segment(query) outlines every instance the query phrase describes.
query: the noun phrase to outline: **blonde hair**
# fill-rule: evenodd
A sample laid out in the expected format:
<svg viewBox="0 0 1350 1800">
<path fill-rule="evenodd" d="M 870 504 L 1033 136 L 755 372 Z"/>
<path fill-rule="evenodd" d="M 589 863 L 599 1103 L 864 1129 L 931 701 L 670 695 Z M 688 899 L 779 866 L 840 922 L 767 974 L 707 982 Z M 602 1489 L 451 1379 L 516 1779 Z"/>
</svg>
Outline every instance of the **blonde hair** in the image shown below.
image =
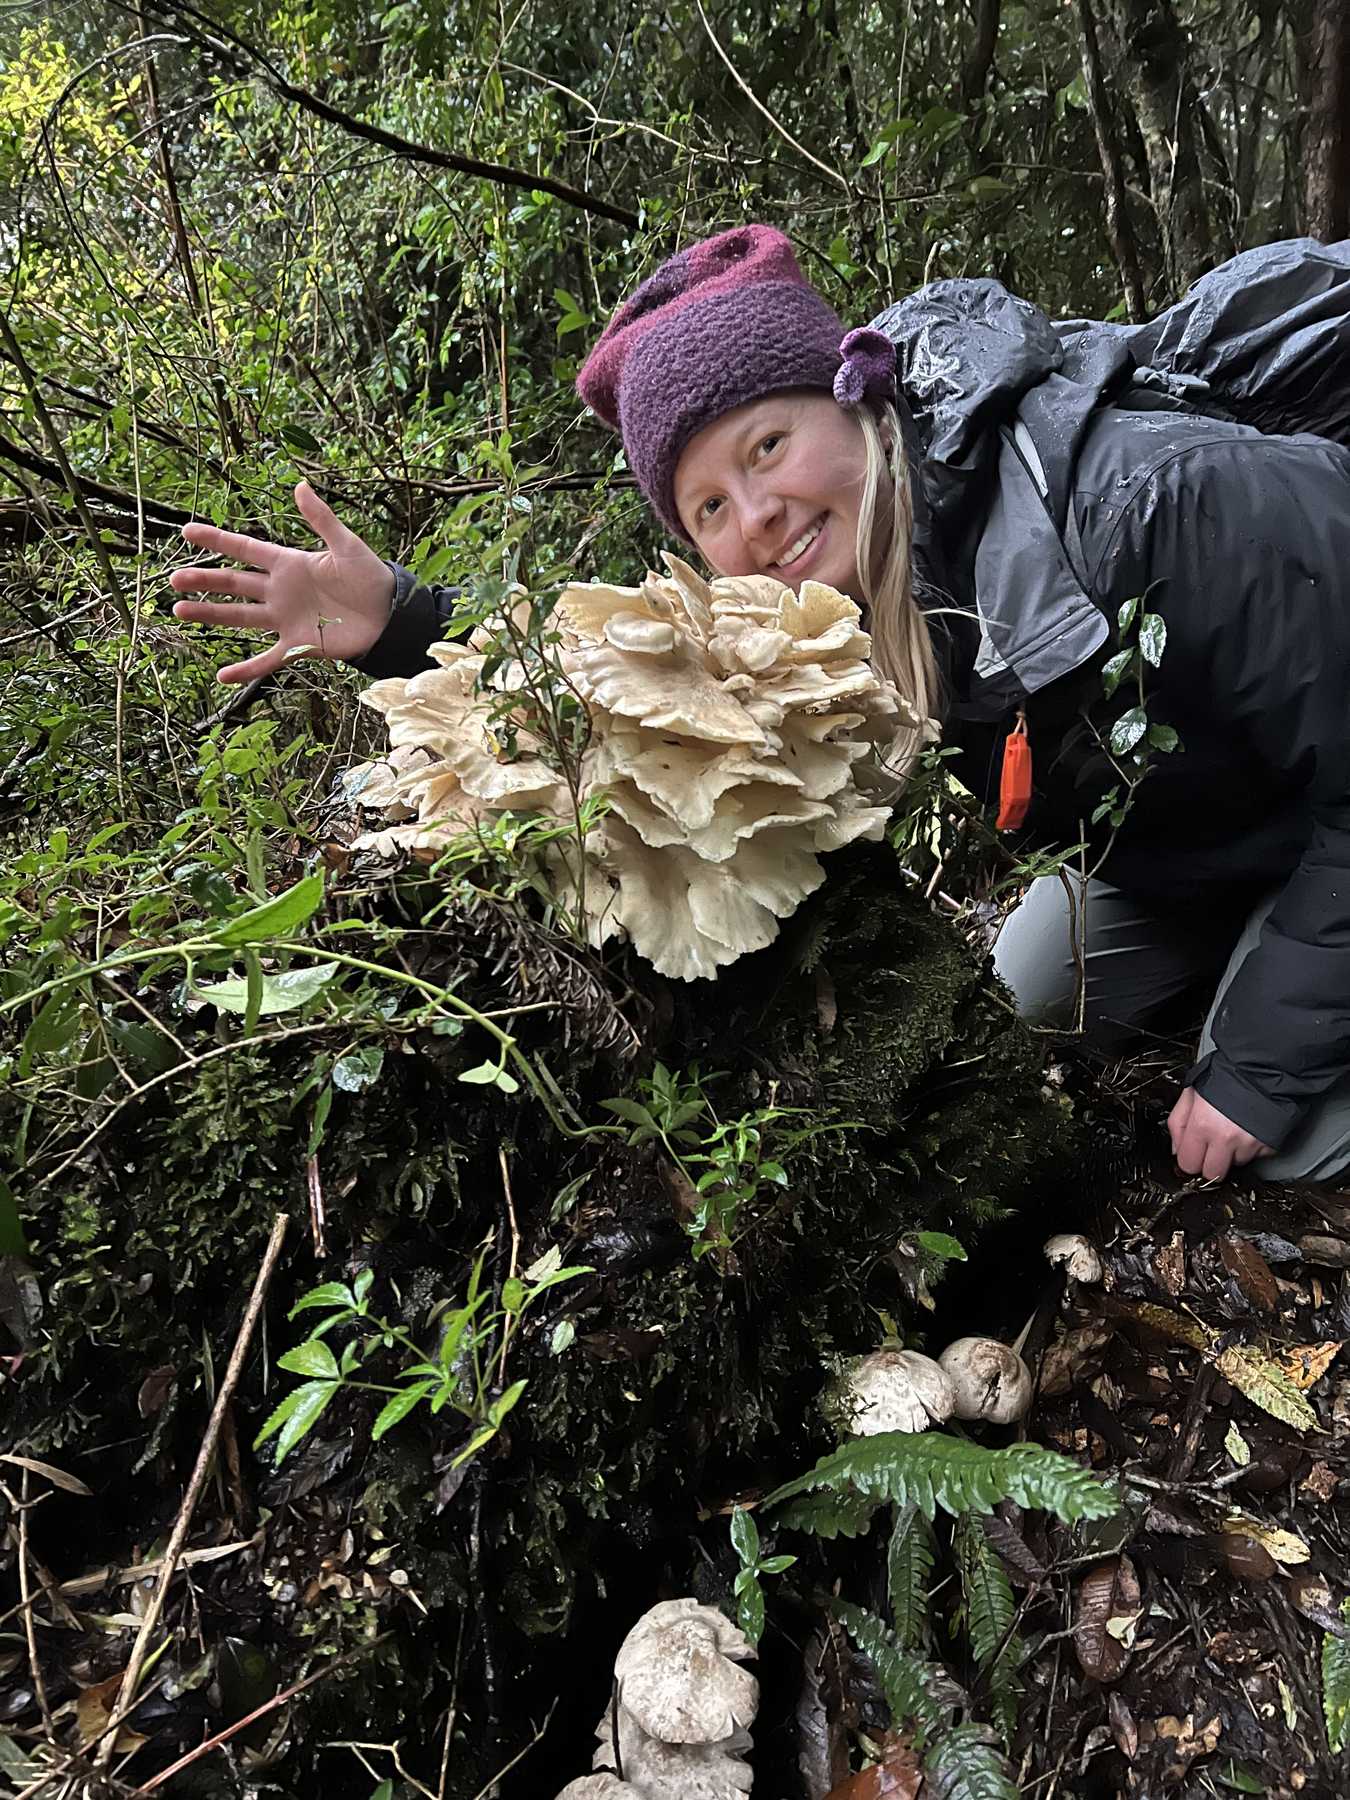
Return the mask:
<svg viewBox="0 0 1350 1800">
<path fill-rule="evenodd" d="M 901 772 L 908 769 L 931 734 L 924 731 L 924 721 L 938 718 L 940 710 L 940 681 L 928 622 L 914 595 L 911 552 L 913 509 L 909 466 L 896 407 L 888 401 L 877 412 L 865 404 L 851 409 L 862 428 L 866 451 L 866 470 L 858 520 L 856 556 L 875 665 L 913 709 L 918 722 L 898 733 L 894 761 Z M 886 533 L 884 499 L 888 504 L 892 528 Z"/>
</svg>

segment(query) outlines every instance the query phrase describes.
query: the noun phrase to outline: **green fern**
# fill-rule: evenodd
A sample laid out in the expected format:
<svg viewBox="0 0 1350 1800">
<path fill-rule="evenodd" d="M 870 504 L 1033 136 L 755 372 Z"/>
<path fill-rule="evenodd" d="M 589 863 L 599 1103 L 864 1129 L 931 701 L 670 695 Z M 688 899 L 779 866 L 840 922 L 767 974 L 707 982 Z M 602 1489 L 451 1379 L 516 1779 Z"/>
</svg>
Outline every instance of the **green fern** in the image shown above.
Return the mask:
<svg viewBox="0 0 1350 1800">
<path fill-rule="evenodd" d="M 803 1495 L 785 1508 L 775 1521 L 780 1528 L 802 1530 L 824 1539 L 840 1536 L 855 1538 L 867 1532 L 878 1504 L 876 1500 L 845 1485 Z"/>
<path fill-rule="evenodd" d="M 1119 1511 L 1119 1499 L 1067 1456 L 1022 1442 L 996 1451 L 936 1432 L 913 1434 L 894 1432 L 857 1439 L 819 1461 L 814 1469 L 773 1491 L 762 1504 L 768 1507 L 816 1490 L 849 1491 L 876 1504 L 890 1501 L 902 1506 L 914 1505 L 931 1521 L 939 1507 L 952 1514 L 991 1511 L 1000 1500 L 1011 1498 L 1023 1507 L 1049 1510 L 1066 1522 L 1107 1517 Z"/>
<path fill-rule="evenodd" d="M 1019 1786 L 1010 1776 L 1004 1760 L 989 1742 L 987 1729 L 978 1725 L 966 1724 L 948 1730 L 936 1739 L 924 1758 L 925 1794 L 931 1786 L 936 1800 L 1018 1800 Z"/>
<path fill-rule="evenodd" d="M 922 1645 L 928 1613 L 928 1591 L 935 1559 L 935 1547 L 931 1524 L 914 1504 L 897 1509 L 888 1552 L 888 1590 L 895 1635 L 902 1648 L 914 1649 Z"/>
<path fill-rule="evenodd" d="M 1010 1744 L 1016 1721 L 1016 1690 L 1014 1672 L 1020 1658 L 1020 1645 L 1011 1631 L 1017 1608 L 1006 1571 L 989 1542 L 978 1516 L 970 1513 L 959 1520 L 953 1537 L 965 1603 L 968 1633 L 975 1658 L 988 1683 L 994 1716 L 1005 1744 Z"/>
<path fill-rule="evenodd" d="M 872 1613 L 840 1599 L 831 1603 L 832 1611 L 874 1666 L 884 1696 L 896 1723 L 913 1725 L 919 1746 L 946 1730 L 961 1695 L 941 1669 L 910 1652 L 899 1643 L 894 1633 Z"/>
<path fill-rule="evenodd" d="M 1333 1754 L 1340 1754 L 1350 1740 L 1350 1639 L 1328 1631 L 1323 1638 L 1321 1663 L 1324 1719 L 1329 1747 Z M 1350 1626 L 1350 1598 L 1341 1602 L 1341 1617 Z"/>
</svg>

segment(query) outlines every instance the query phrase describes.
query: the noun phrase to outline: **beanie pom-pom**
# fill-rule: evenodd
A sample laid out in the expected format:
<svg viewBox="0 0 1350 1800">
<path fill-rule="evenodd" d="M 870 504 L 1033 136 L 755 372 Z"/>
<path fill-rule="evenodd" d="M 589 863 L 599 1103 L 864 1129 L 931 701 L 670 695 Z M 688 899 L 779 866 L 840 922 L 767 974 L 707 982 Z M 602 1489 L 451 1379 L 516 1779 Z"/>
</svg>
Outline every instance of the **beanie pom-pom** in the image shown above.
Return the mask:
<svg viewBox="0 0 1350 1800">
<path fill-rule="evenodd" d="M 880 330 L 865 325 L 846 334 L 839 347 L 843 362 L 834 379 L 833 392 L 835 400 L 842 406 L 858 406 L 865 398 L 890 399 L 895 393 L 896 350 L 891 340 Z"/>
</svg>

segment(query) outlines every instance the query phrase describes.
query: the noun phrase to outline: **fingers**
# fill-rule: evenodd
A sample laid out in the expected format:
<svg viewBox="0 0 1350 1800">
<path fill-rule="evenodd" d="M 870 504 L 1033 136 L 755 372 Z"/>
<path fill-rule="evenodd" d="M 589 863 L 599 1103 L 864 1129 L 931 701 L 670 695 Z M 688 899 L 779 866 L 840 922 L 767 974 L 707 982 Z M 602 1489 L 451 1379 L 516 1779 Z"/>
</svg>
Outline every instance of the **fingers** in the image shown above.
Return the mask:
<svg viewBox="0 0 1350 1800">
<path fill-rule="evenodd" d="M 1174 1154 L 1179 1154 L 1180 1147 L 1188 1126 L 1195 1096 L 1193 1089 L 1186 1088 L 1169 1115 L 1168 1128 L 1171 1144 Z"/>
<path fill-rule="evenodd" d="M 264 606 L 250 604 L 201 601 L 178 601 L 172 608 L 175 618 L 196 624 L 233 629 L 260 630 L 275 629 L 269 623 Z"/>
<path fill-rule="evenodd" d="M 235 596 L 252 600 L 263 600 L 267 586 L 267 575 L 253 571 L 225 568 L 208 568 L 194 567 L 177 569 L 170 575 L 170 586 L 178 593 L 204 592 Z M 194 616 L 180 613 L 179 617 Z"/>
<path fill-rule="evenodd" d="M 346 548 L 353 535 L 327 504 L 306 481 L 301 481 L 293 492 L 297 506 L 311 528 L 330 550 L 337 551 Z"/>
<path fill-rule="evenodd" d="M 264 540 L 223 530 L 203 522 L 194 521 L 183 527 L 182 535 L 188 543 L 216 555 L 226 556 L 262 569 L 271 569 L 281 553 L 280 549 Z"/>
<path fill-rule="evenodd" d="M 246 683 L 274 671 L 283 665 L 286 655 L 279 643 L 266 650 L 244 661 L 222 667 L 217 673 L 217 681 L 224 684 L 236 685 Z"/>
</svg>

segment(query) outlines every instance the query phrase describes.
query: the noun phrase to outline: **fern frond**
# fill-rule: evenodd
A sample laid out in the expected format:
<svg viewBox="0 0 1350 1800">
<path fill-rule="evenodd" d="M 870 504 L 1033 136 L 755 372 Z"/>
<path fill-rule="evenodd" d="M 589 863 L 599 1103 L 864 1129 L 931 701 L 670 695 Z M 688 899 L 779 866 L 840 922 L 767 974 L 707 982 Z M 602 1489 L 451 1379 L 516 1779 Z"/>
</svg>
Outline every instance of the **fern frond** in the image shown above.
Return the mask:
<svg viewBox="0 0 1350 1800">
<path fill-rule="evenodd" d="M 803 1530 L 825 1539 L 841 1536 L 855 1538 L 867 1531 L 879 1501 L 845 1485 L 835 1489 L 824 1489 L 803 1495 L 786 1508 L 774 1523 L 783 1528 Z"/>
<path fill-rule="evenodd" d="M 979 1517 L 970 1513 L 958 1521 L 954 1541 L 965 1604 L 967 1628 L 976 1661 L 988 1680 L 995 1719 L 1005 1743 L 1010 1743 L 1016 1720 L 1016 1688 L 1013 1674 L 1020 1657 L 1020 1646 L 1011 1631 L 1017 1608 L 1004 1566 L 989 1542 Z"/>
<path fill-rule="evenodd" d="M 897 1509 L 888 1552 L 888 1588 L 895 1635 L 902 1648 L 914 1649 L 922 1645 L 928 1612 L 928 1590 L 935 1559 L 935 1548 L 932 1527 L 916 1505 L 911 1505 Z"/>
<path fill-rule="evenodd" d="M 870 1612 L 842 1600 L 832 1601 L 831 1610 L 874 1666 L 883 1693 L 896 1724 L 914 1727 L 919 1744 L 944 1731 L 960 1697 L 943 1671 L 902 1647 L 891 1630 Z"/>
<path fill-rule="evenodd" d="M 876 1503 L 891 1501 L 902 1506 L 914 1504 L 930 1521 L 939 1508 L 953 1514 L 991 1511 L 1000 1500 L 1012 1498 L 1025 1508 L 1044 1508 L 1066 1522 L 1107 1517 L 1119 1511 L 1119 1500 L 1106 1487 L 1069 1458 L 1036 1445 L 1020 1443 L 996 1451 L 936 1432 L 917 1434 L 894 1432 L 859 1438 L 820 1460 L 814 1469 L 777 1489 L 762 1503 L 767 1507 L 823 1488 L 835 1492 L 850 1489 Z"/>
<path fill-rule="evenodd" d="M 1340 1754 L 1350 1739 L 1350 1640 L 1328 1631 L 1323 1638 L 1321 1662 L 1323 1711 L 1328 1743 L 1333 1754 Z M 1341 1602 L 1341 1617 L 1350 1625 L 1350 1598 Z"/>
<path fill-rule="evenodd" d="M 936 1800 L 1018 1800 L 1019 1788 L 1009 1771 L 1004 1759 L 990 1742 L 986 1728 L 977 1725 L 965 1724 L 945 1731 L 933 1742 L 924 1759 L 925 1793 L 931 1785 Z"/>
</svg>

